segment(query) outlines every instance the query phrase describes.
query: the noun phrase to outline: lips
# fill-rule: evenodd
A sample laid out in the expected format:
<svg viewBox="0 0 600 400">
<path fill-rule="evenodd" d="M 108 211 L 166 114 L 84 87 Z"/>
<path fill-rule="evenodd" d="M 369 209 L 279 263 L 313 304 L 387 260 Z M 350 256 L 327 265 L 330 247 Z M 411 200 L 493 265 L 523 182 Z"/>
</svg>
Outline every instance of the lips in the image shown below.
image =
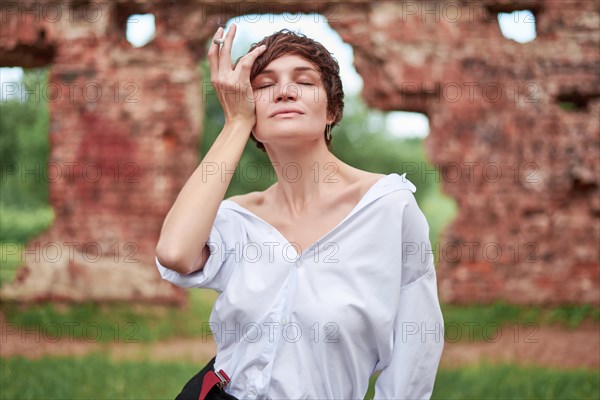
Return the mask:
<svg viewBox="0 0 600 400">
<path fill-rule="evenodd" d="M 271 113 L 271 117 L 273 117 L 279 114 L 286 113 L 293 113 L 304 114 L 302 111 L 296 108 L 283 108 L 276 111 L 272 114 Z"/>
</svg>

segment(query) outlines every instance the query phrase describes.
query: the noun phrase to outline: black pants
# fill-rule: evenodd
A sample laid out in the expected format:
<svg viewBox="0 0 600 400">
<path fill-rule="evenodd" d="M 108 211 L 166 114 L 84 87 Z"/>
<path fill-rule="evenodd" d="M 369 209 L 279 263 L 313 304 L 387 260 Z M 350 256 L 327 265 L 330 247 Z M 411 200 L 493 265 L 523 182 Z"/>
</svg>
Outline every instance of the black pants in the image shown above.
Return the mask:
<svg viewBox="0 0 600 400">
<path fill-rule="evenodd" d="M 198 400 L 204 375 L 208 372 L 214 370 L 214 364 L 216 356 L 211 359 L 209 363 L 186 383 L 181 392 L 176 398 L 175 400 Z M 206 400 L 238 400 L 237 398 L 227 393 L 216 384 L 208 393 Z"/>
</svg>

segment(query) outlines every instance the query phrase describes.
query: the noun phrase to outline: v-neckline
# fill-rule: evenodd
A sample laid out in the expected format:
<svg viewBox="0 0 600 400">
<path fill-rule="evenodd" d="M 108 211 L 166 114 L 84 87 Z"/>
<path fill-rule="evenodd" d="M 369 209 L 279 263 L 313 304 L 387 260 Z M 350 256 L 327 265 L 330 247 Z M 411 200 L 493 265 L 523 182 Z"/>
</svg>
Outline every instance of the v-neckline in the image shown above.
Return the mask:
<svg viewBox="0 0 600 400">
<path fill-rule="evenodd" d="M 285 243 L 285 245 L 289 245 L 293 250 L 296 256 L 295 261 L 302 259 L 305 254 L 317 244 L 319 243 L 328 236 L 332 234 L 347 220 L 356 212 L 357 212 L 362 204 L 367 198 L 370 193 L 383 181 L 390 177 L 399 174 L 395 173 L 392 173 L 380 178 L 373 184 L 369 188 L 346 216 L 330 230 L 312 243 L 305 249 L 301 249 L 300 253 L 297 252 L 295 246 L 274 226 L 257 215 L 253 212 L 232 200 L 226 199 L 222 201 L 233 204 L 235 208 L 237 208 L 243 212 L 257 219 L 266 225 L 269 229 L 278 234 Z"/>
</svg>

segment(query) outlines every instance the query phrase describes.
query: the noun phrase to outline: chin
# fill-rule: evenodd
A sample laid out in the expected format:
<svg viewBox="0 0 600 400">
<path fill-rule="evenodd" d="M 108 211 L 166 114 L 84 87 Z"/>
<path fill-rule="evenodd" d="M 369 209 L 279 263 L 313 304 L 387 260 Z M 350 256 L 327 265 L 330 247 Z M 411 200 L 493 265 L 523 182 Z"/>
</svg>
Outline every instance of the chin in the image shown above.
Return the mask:
<svg viewBox="0 0 600 400">
<path fill-rule="evenodd" d="M 255 137 L 257 133 L 260 137 L 284 136 L 296 135 L 301 136 L 314 136 L 316 132 L 322 133 L 318 126 L 313 126 L 305 121 L 300 121 L 286 120 L 288 121 L 283 121 L 273 124 L 265 125 L 264 128 L 255 127 Z M 261 132 L 269 132 L 266 134 L 261 134 Z M 320 136 L 317 133 L 316 136 Z"/>
<path fill-rule="evenodd" d="M 273 137 L 260 139 L 255 136 L 257 140 L 264 144 L 262 145 L 284 144 L 289 146 L 291 145 L 296 146 L 300 146 L 312 144 L 320 138 L 316 137 L 301 137 L 297 135 L 290 135 L 285 137 Z"/>
</svg>

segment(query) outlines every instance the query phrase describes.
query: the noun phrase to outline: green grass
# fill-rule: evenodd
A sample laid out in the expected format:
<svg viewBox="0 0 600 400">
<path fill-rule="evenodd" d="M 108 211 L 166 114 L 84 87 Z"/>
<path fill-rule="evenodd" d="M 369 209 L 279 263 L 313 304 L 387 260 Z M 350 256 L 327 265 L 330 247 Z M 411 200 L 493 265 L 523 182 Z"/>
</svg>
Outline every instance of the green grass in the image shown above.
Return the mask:
<svg viewBox="0 0 600 400">
<path fill-rule="evenodd" d="M 48 205 L 28 208 L 10 206 L 0 201 L 0 237 L 3 242 L 12 243 L 25 243 L 37 234 L 47 230 L 52 224 L 55 219 L 54 209 Z M 6 190 L 6 185 L 3 185 L 2 190 Z"/>
<path fill-rule="evenodd" d="M 37 360 L 29 360 L 19 357 L 1 360 L 0 380 L 2 389 L 0 399 L 9 399 L 174 399 L 184 384 L 202 366 L 180 363 L 121 362 L 117 363 L 112 362 L 105 355 L 93 354 L 88 356 L 77 358 L 44 358 Z"/>
<path fill-rule="evenodd" d="M 442 304 L 442 312 L 444 316 L 445 330 L 445 337 L 453 342 L 462 341 L 477 341 L 495 339 L 495 335 L 499 332 L 498 327 L 502 329 L 502 334 L 519 335 L 518 337 L 534 339 L 537 329 L 542 325 L 558 325 L 570 329 L 574 329 L 580 326 L 583 321 L 600 322 L 600 308 L 589 305 L 567 305 L 551 307 L 531 306 L 524 306 L 511 304 L 501 301 L 490 304 L 454 305 Z"/>
<path fill-rule="evenodd" d="M 22 265 L 21 258 L 21 253 L 24 249 L 24 245 L 22 244 L 11 242 L 2 242 L 0 245 L 0 286 L 13 281 L 15 277 L 17 268 Z M 2 217 L 0 217 L 0 224 L 2 221 Z"/>
<path fill-rule="evenodd" d="M 135 343 L 156 341 L 176 337 L 198 338 L 205 334 L 210 335 L 210 331 L 204 323 L 209 320 L 216 293 L 209 290 L 190 290 L 190 301 L 188 307 L 178 308 L 168 306 L 132 304 L 128 303 L 118 304 L 98 304 L 89 302 L 75 305 L 53 303 L 37 304 L 0 303 L 8 323 L 13 324 L 11 329 L 18 328 L 39 331 L 41 336 L 53 340 L 58 338 L 69 339 L 80 339 L 102 343 L 113 342 Z"/>
<path fill-rule="evenodd" d="M 547 312 L 543 317 L 544 322 L 555 323 L 562 323 L 571 328 L 577 328 L 584 320 L 589 319 L 595 322 L 600 322 L 600 307 L 593 307 L 588 304 L 585 305 L 568 305 L 557 307 Z"/>
<path fill-rule="evenodd" d="M 176 337 L 191 338 L 200 338 L 210 334 L 207 324 L 217 293 L 210 290 L 189 290 L 190 300 L 188 307 L 183 308 L 155 305 L 128 304 L 98 304 L 94 303 L 72 304 L 47 303 L 43 304 L 23 304 L 3 302 L 0 307 L 12 329 L 18 328 L 39 331 L 41 336 L 52 340 L 58 338 L 105 342 L 152 342 Z M 548 308 L 519 306 L 501 302 L 488 305 L 478 305 L 460 306 L 442 304 L 442 311 L 444 315 L 446 340 L 450 342 L 495 340 L 497 334 L 510 335 L 527 340 L 539 339 L 537 332 L 538 326 L 555 324 L 573 329 L 586 320 L 600 323 L 600 310 L 589 305 L 567 306 Z"/>
<path fill-rule="evenodd" d="M 509 364 L 501 364 L 491 365 L 484 363 L 477 366 L 438 370 L 431 399 L 441 399 L 446 400 L 489 399 L 600 399 L 600 372 L 582 369 L 564 370 L 549 369 L 540 367 L 522 367 Z M 369 387 L 364 399 L 369 400 L 374 398 L 375 390 L 375 383 L 379 374 L 375 374 L 370 380 Z"/>
<path fill-rule="evenodd" d="M 0 286 L 13 281 L 15 277 L 17 268 L 21 266 L 27 259 L 25 251 L 27 242 L 50 227 L 55 218 L 54 210 L 49 205 L 25 208 L 14 206 L 9 206 L 0 199 Z M 11 191 L 9 182 L 2 183 L 1 192 L 7 192 Z M 36 258 L 30 255 L 30 259 Z"/>
<path fill-rule="evenodd" d="M 569 399 L 600 399 L 600 373 L 596 371 L 579 369 L 575 370 L 556 370 L 537 367 L 519 367 L 512 365 L 489 365 L 483 364 L 477 367 L 472 367 L 449 370 L 439 370 L 432 399 L 442 399 L 446 400 L 455 399 Z"/>
<path fill-rule="evenodd" d="M 184 385 L 204 364 L 153 362 L 113 362 L 106 355 L 98 353 L 78 358 L 47 357 L 36 360 L 29 360 L 19 357 L 1 359 L 0 377 L 1 399 L 174 399 Z M 482 366 L 438 371 L 432 399 L 597 399 L 600 395 L 600 377 L 598 371 L 580 370 L 557 370 L 509 365 L 480 365 Z M 373 389 L 376 378 L 373 377 L 365 399 L 373 399 Z"/>
</svg>

